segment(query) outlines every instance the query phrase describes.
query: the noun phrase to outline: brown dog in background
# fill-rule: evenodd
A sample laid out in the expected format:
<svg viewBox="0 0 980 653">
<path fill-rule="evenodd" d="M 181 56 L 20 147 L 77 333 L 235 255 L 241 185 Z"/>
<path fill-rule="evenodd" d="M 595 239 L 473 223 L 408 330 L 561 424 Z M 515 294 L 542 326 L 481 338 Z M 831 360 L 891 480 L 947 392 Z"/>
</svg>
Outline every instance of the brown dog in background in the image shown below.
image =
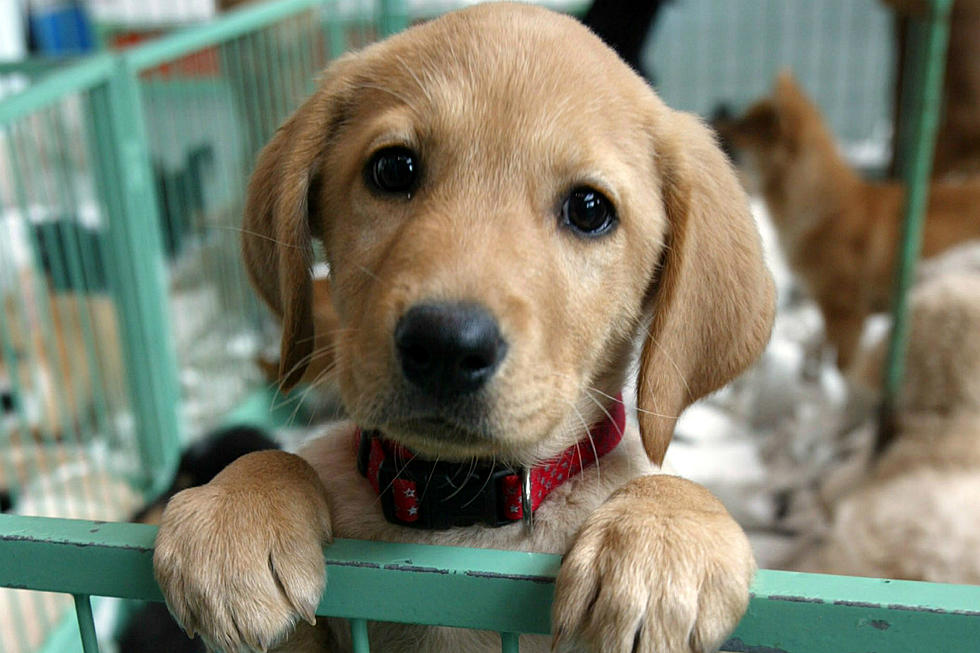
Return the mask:
<svg viewBox="0 0 980 653">
<path fill-rule="evenodd" d="M 838 366 L 845 371 L 851 364 L 868 314 L 887 309 L 892 296 L 893 270 L 904 206 L 904 189 L 899 183 L 872 183 L 861 178 L 840 156 L 834 139 L 817 107 L 811 102 L 790 75 L 784 72 L 777 80 L 772 95 L 757 102 L 738 119 L 717 124 L 721 138 L 736 150 L 739 165 L 764 198 L 788 262 L 822 310 L 828 340 L 836 348 Z M 980 179 L 955 183 L 933 183 L 930 189 L 922 252 L 928 258 L 958 243 L 980 237 Z"/>
<path fill-rule="evenodd" d="M 281 373 L 287 389 L 303 377 L 307 362 L 317 357 L 311 267 L 313 237 L 323 240 L 338 328 L 329 340 L 349 421 L 341 423 L 294 454 L 265 451 L 240 458 L 207 485 L 175 495 L 164 515 L 155 547 L 155 573 L 171 610 L 186 629 L 227 652 L 282 645 L 289 650 L 350 650 L 349 628 L 331 619 L 307 628 L 326 583 L 321 547 L 335 537 L 565 553 L 554 596 L 553 625 L 557 646 L 596 651 L 709 651 L 716 650 L 746 609 L 754 561 L 745 535 L 720 503 L 699 485 L 658 472 L 677 417 L 688 404 L 732 379 L 758 356 L 768 339 L 774 308 L 773 289 L 746 197 L 709 130 L 693 117 L 668 109 L 642 79 L 576 20 L 531 6 L 489 3 L 452 13 L 338 60 L 325 72 L 319 89 L 283 126 L 261 154 L 250 187 L 243 235 L 245 259 L 257 289 L 283 321 Z M 626 422 L 619 446 L 553 491 L 534 513 L 534 527 L 473 525 L 426 531 L 387 522 L 373 487 L 357 470 L 356 439 L 374 429 L 421 460 L 462 463 L 491 461 L 527 470 L 589 441 L 590 426 L 610 418 L 638 353 L 638 427 Z M 492 634 L 426 626 L 373 623 L 368 628 L 373 649 L 389 652 L 499 651 Z M 524 636 L 522 651 L 552 651 L 551 638 Z"/>
</svg>

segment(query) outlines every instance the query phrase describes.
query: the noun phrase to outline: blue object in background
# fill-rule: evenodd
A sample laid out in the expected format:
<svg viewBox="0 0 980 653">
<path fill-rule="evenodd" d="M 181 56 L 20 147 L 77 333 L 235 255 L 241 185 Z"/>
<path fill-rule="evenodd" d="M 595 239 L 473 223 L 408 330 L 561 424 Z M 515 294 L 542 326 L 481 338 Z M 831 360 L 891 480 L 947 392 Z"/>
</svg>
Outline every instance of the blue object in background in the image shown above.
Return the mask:
<svg viewBox="0 0 980 653">
<path fill-rule="evenodd" d="M 89 52 L 95 49 L 95 41 L 92 27 L 82 6 L 76 2 L 61 0 L 32 0 L 29 5 L 32 39 L 36 49 L 41 53 L 54 56 L 74 55 Z"/>
</svg>

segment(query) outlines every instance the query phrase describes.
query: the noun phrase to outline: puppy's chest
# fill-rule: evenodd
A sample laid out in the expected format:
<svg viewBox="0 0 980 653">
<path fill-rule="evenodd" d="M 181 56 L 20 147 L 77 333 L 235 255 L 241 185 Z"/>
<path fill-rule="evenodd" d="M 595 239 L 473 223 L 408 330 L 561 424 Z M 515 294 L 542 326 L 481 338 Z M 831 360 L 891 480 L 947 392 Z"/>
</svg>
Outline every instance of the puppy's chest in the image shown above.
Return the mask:
<svg viewBox="0 0 980 653">
<path fill-rule="evenodd" d="M 535 513 L 535 527 L 529 536 L 520 522 L 498 527 L 477 526 L 442 530 L 416 529 L 390 523 L 384 517 L 380 499 L 368 480 L 358 472 L 354 427 L 348 423 L 338 425 L 323 436 L 309 442 L 298 452 L 317 472 L 326 490 L 335 537 L 457 546 L 563 553 L 581 524 L 610 494 L 633 478 L 659 471 L 646 458 L 635 429 L 629 428 L 617 448 L 552 491 Z"/>
<path fill-rule="evenodd" d="M 317 471 L 326 490 L 331 511 L 334 537 L 564 554 L 568 550 L 578 529 L 591 513 L 617 489 L 633 478 L 659 471 L 643 455 L 638 435 L 630 429 L 617 449 L 601 458 L 598 465 L 590 467 L 552 492 L 535 513 L 535 524 L 532 534 L 526 534 L 521 522 L 496 528 L 480 526 L 442 530 L 421 530 L 389 523 L 384 518 L 380 502 L 371 485 L 356 469 L 356 452 L 352 442 L 352 426 L 344 425 L 308 444 L 299 452 Z M 393 652 L 500 651 L 500 641 L 496 633 L 396 624 L 371 624 L 370 635 L 372 649 Z M 550 651 L 550 636 L 521 636 L 521 651 Z M 342 620 L 328 620 L 340 651 L 350 650 L 347 623 Z M 344 591 L 344 588 L 331 588 L 328 577 L 327 591 Z"/>
</svg>

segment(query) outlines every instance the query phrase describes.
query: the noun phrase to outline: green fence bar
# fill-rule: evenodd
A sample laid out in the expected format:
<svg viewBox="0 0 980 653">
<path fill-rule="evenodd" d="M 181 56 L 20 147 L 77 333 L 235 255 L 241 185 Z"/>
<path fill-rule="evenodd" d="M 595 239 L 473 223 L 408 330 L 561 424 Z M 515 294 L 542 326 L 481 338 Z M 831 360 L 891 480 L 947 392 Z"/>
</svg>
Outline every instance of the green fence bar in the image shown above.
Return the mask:
<svg viewBox="0 0 980 653">
<path fill-rule="evenodd" d="M 107 257 L 111 262 L 113 288 L 117 295 L 120 314 L 120 332 L 126 363 L 126 377 L 140 438 L 142 469 L 151 477 L 147 493 L 156 494 L 169 486 L 179 457 L 181 437 L 178 367 L 170 325 L 159 214 L 136 75 L 124 59 L 119 61 L 108 86 L 106 108 L 109 114 L 102 128 L 111 140 L 103 141 L 108 165 L 102 172 L 117 175 L 114 180 L 103 180 L 102 187 L 119 194 L 111 205 L 122 212 L 108 219 Z"/>
<path fill-rule="evenodd" d="M 892 326 L 884 375 L 881 422 L 875 448 L 881 452 L 893 436 L 892 414 L 903 382 L 908 335 L 907 294 L 914 278 L 916 262 L 921 250 L 932 163 L 942 97 L 942 85 L 949 32 L 949 16 L 953 0 L 931 0 L 927 18 L 914 21 L 910 49 L 916 56 L 906 56 L 906 69 L 911 72 L 903 98 L 903 115 L 908 117 L 904 124 L 908 131 L 902 142 L 903 179 L 907 190 L 900 244 L 897 252 L 892 305 Z"/>
<path fill-rule="evenodd" d="M 367 622 L 363 619 L 349 619 L 353 653 L 369 653 L 370 649 L 368 635 Z"/>
<path fill-rule="evenodd" d="M 0 103 L 0 125 L 6 125 L 51 105 L 60 102 L 69 94 L 88 90 L 103 82 L 111 75 L 115 65 L 115 58 L 108 54 L 98 54 L 81 62 L 50 73 L 35 81 L 24 91 L 5 98 Z"/>
<path fill-rule="evenodd" d="M 99 653 L 99 649 L 90 599 L 89 595 L 77 594 L 72 598 L 74 598 L 80 637 L 84 653 Z"/>
<path fill-rule="evenodd" d="M 344 540 L 338 540 L 326 550 L 328 585 L 342 588 L 357 587 L 356 591 L 326 592 L 319 606 L 318 613 L 351 619 L 366 618 L 371 620 L 429 624 L 508 632 L 547 633 L 550 625 L 549 613 L 553 584 L 560 562 L 559 557 L 501 551 Z M 414 596 L 426 596 L 426 601 L 405 600 Z"/>
<path fill-rule="evenodd" d="M 980 645 L 980 587 L 775 571 L 759 571 L 752 587 L 752 598 L 748 611 L 729 642 L 722 649 L 728 651 L 758 651 L 796 653 L 825 653 L 839 651 L 874 651 L 880 653 L 918 653 L 946 651 L 976 651 Z"/>
<path fill-rule="evenodd" d="M 295 15 L 302 10 L 327 4 L 327 0 L 280 0 L 276 2 L 259 3 L 227 13 L 221 20 L 208 24 L 187 28 L 140 46 L 126 53 L 129 64 L 136 70 L 146 70 L 202 49 L 214 46 L 253 32 Z"/>
<path fill-rule="evenodd" d="M 501 633 L 501 649 L 502 653 L 519 653 L 519 634 L 513 633 Z"/>
<path fill-rule="evenodd" d="M 517 552 L 342 540 L 324 549 L 329 585 L 316 613 L 344 618 L 417 623 L 493 630 L 509 634 L 504 646 L 516 639 L 516 633 L 547 633 L 554 581 L 560 565 L 560 556 Z M 751 606 L 724 650 L 794 653 L 825 653 L 829 651 L 872 651 L 896 653 L 976 650 L 980 637 L 980 587 L 845 577 L 761 570 L 753 583 Z M 156 529 L 150 526 L 0 515 L 0 586 L 157 601 L 162 598 L 152 576 L 152 547 Z M 425 602 L 404 598 L 425 595 Z"/>
<path fill-rule="evenodd" d="M 409 16 L 405 0 L 378 0 L 380 19 L 380 24 L 382 36 L 387 36 L 398 32 L 406 28 L 409 23 Z"/>
</svg>

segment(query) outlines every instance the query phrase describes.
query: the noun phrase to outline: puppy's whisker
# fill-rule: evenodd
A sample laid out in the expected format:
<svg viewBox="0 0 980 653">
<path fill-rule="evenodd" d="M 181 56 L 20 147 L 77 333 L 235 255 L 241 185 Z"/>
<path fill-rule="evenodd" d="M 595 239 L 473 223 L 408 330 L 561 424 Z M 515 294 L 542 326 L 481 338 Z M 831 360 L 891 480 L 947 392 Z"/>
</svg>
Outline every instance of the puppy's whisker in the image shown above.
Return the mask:
<svg viewBox="0 0 980 653">
<path fill-rule="evenodd" d="M 358 269 L 359 269 L 374 280 L 383 283 L 383 280 L 378 275 L 368 268 L 362 265 L 357 264 Z"/>
<path fill-rule="evenodd" d="M 591 436 L 589 433 L 589 426 L 578 408 L 574 404 L 574 403 L 568 400 L 562 400 L 563 403 L 569 407 L 572 412 L 576 415 L 584 430 L 588 435 L 590 441 L 591 443 Z M 580 449 L 581 439 L 579 439 L 575 445 L 576 453 L 578 456 L 580 469 L 584 464 Z M 596 462 L 598 466 L 598 456 Z M 594 443 L 593 446 L 593 450 L 595 451 Z"/>
<path fill-rule="evenodd" d="M 377 501 L 380 502 L 382 496 L 392 488 L 395 481 L 399 479 L 406 469 L 409 464 L 417 457 L 413 453 L 410 458 L 399 467 L 397 469 L 392 479 L 384 488 L 379 491 Z M 396 450 L 396 464 L 400 462 L 398 450 Z"/>
<path fill-rule="evenodd" d="M 592 435 L 591 430 L 585 421 L 584 417 L 579 409 L 572 404 L 571 407 L 576 414 L 583 425 L 586 433 L 586 437 L 592 449 L 593 453 L 596 472 L 597 483 L 601 481 L 601 476 L 599 456 Z"/>
<path fill-rule="evenodd" d="M 616 428 L 621 439 L 623 435 L 623 430 L 616 422 L 605 406 L 597 399 L 593 396 L 589 388 L 586 388 L 585 393 L 588 398 L 596 404 L 605 415 L 609 422 L 613 424 Z"/>
<path fill-rule="evenodd" d="M 314 377 L 300 395 L 291 397 L 284 393 L 282 387 L 282 381 L 274 381 L 267 386 L 271 388 L 276 383 L 276 394 L 283 398 L 281 400 L 274 396 L 270 408 L 272 410 L 277 410 L 291 401 L 297 402 L 290 417 L 290 423 L 294 419 L 298 413 L 300 408 L 305 402 L 311 391 L 315 389 L 320 381 L 337 368 L 337 362 L 333 360 L 333 363 L 327 366 Z M 323 347 L 304 357 L 310 362 L 333 352 L 330 347 Z"/>
<path fill-rule="evenodd" d="M 309 395 L 317 386 L 318 381 L 332 371 L 336 364 L 327 367 L 315 377 L 295 400 L 295 405 L 287 423 L 293 424 L 299 412 L 299 410 L 306 404 Z M 307 426 L 312 422 L 313 416 L 311 413 Z"/>
<path fill-rule="evenodd" d="M 604 392 L 596 387 L 589 385 L 591 386 L 586 386 L 586 390 L 594 393 L 618 403 L 625 405 L 625 401 L 620 397 L 614 396 Z"/>
<path fill-rule="evenodd" d="M 317 339 L 315 337 L 327 335 L 332 336 L 341 334 L 347 332 L 352 332 L 356 330 L 352 327 L 338 327 L 337 328 L 318 332 L 310 336 L 298 339 L 294 342 L 299 343 L 304 343 Z M 331 342 L 330 346 L 334 346 Z"/>
<path fill-rule="evenodd" d="M 287 425 L 293 425 L 300 410 L 303 406 L 305 402 L 304 401 L 307 390 L 295 401 L 295 405 L 287 421 Z"/>
<path fill-rule="evenodd" d="M 294 249 L 305 249 L 301 246 L 284 242 L 264 234 L 240 227 L 227 225 L 215 225 L 214 228 L 235 231 L 242 234 L 246 234 L 252 236 L 274 243 L 280 247 L 284 247 Z"/>
<path fill-rule="evenodd" d="M 422 503 L 437 466 L 440 460 L 438 455 L 432 463 L 430 471 L 423 488 L 419 503 Z"/>
<path fill-rule="evenodd" d="M 317 349 L 315 349 L 302 357 L 289 369 L 282 376 L 287 378 L 290 376 L 300 368 L 308 364 L 317 358 L 334 353 L 335 347 L 332 345 L 328 345 Z"/>
<path fill-rule="evenodd" d="M 487 469 L 486 478 L 478 491 L 473 496 L 470 500 L 463 504 L 464 508 L 469 506 L 478 498 L 482 495 L 490 480 L 493 477 L 494 469 L 496 462 L 496 455 L 493 455 L 491 459 L 490 465 Z"/>
<path fill-rule="evenodd" d="M 314 390 L 318 390 L 321 382 L 335 370 L 336 363 L 325 368 L 314 377 L 308 384 L 299 398 L 299 404 L 306 404 L 308 397 Z M 315 415 L 311 414 L 308 421 L 308 427 L 312 422 Z"/>
<path fill-rule="evenodd" d="M 335 372 L 338 366 L 338 362 L 334 360 L 316 375 L 310 382 L 310 387 L 315 387 L 328 376 Z"/>
<path fill-rule="evenodd" d="M 447 501 L 459 494 L 465 486 L 467 482 L 472 475 L 476 468 L 477 462 L 477 457 L 471 457 L 469 466 L 466 473 L 461 481 L 459 481 L 459 486 L 451 493 L 442 500 Z M 452 482 L 456 482 L 454 478 Z"/>
<path fill-rule="evenodd" d="M 582 391 L 586 393 L 595 393 L 614 402 L 626 405 L 625 399 L 611 395 L 591 385 L 585 385 Z M 661 413 L 645 409 L 635 405 L 634 410 L 638 413 L 647 414 L 653 416 L 666 419 L 677 419 L 678 415 L 672 414 Z M 572 375 L 566 373 L 556 372 L 551 372 L 551 376 L 576 380 Z M 635 365 L 632 372 L 635 376 Z M 589 397 L 594 401 L 596 399 Z"/>
<path fill-rule="evenodd" d="M 300 363 L 308 363 L 328 355 L 335 353 L 338 347 L 332 343 L 315 349 L 300 359 Z"/>
<path fill-rule="evenodd" d="M 588 432 L 587 438 L 591 447 L 593 451 L 595 468 L 596 470 L 596 481 L 598 485 L 601 481 L 600 458 L 597 451 L 591 432 Z"/>
<path fill-rule="evenodd" d="M 659 341 L 651 335 L 649 339 L 661 352 L 668 361 L 673 367 L 678 377 L 681 381 L 687 391 L 689 396 L 693 394 L 689 385 L 685 374 L 683 373 L 673 357 L 667 349 L 663 347 Z"/>
</svg>

